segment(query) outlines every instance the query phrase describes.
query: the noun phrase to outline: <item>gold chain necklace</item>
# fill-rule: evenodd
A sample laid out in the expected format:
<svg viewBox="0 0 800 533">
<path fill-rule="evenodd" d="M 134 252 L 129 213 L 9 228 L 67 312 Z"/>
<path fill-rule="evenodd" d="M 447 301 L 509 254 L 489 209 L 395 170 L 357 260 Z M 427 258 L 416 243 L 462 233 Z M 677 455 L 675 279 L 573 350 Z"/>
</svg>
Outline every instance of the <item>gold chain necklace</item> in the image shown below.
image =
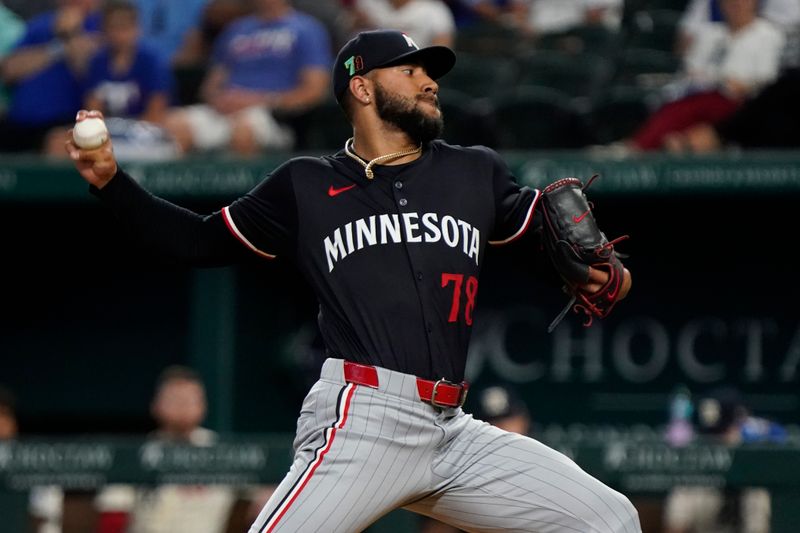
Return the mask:
<svg viewBox="0 0 800 533">
<path fill-rule="evenodd" d="M 375 164 L 413 154 L 421 152 L 422 148 L 421 144 L 417 147 L 413 149 L 402 151 L 392 153 L 375 158 L 368 162 L 361 158 L 352 151 L 352 145 L 354 140 L 351 136 L 346 142 L 344 148 L 347 155 L 357 161 L 363 166 L 365 167 L 365 174 L 368 179 L 373 179 L 374 175 L 372 167 Z"/>
</svg>

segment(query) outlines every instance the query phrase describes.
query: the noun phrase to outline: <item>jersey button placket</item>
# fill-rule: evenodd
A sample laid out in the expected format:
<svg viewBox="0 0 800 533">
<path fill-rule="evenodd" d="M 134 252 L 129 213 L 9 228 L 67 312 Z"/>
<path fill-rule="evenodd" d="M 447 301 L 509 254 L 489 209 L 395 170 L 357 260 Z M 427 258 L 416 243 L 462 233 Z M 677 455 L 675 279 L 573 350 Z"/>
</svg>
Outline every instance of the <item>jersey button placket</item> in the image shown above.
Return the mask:
<svg viewBox="0 0 800 533">
<path fill-rule="evenodd" d="M 404 186 L 403 182 L 399 179 L 394 181 L 393 185 L 395 192 L 399 195 Z M 406 207 L 408 203 L 407 198 L 402 197 L 397 200 L 398 204 L 402 207 Z"/>
</svg>

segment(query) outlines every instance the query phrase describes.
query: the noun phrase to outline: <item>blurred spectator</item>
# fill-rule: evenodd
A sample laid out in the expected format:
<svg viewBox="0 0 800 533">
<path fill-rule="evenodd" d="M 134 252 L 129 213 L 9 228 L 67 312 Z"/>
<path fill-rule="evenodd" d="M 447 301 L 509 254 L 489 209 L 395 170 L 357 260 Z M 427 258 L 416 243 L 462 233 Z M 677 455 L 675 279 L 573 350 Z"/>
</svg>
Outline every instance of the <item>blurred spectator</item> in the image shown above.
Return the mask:
<svg viewBox="0 0 800 533">
<path fill-rule="evenodd" d="M 4 510 L 3 521 L 3 527 L 10 527 L 9 531 L 33 531 L 37 533 L 60 533 L 64 495 L 63 491 L 58 486 L 40 486 L 31 488 L 30 495 L 20 491 L 12 496 L 4 495 L 5 498 L 11 498 L 16 501 L 13 508 Z M 12 392 L 0 385 L 0 441 L 15 440 L 19 433 L 16 410 L 16 400 Z"/>
<path fill-rule="evenodd" d="M 684 11 L 680 22 L 678 47 L 680 51 L 687 50 L 694 38 L 703 32 L 706 24 L 710 22 L 721 22 L 723 18 L 720 4 L 720 0 L 690 0 Z M 759 16 L 781 28 L 786 33 L 792 33 L 800 28 L 800 3 L 796 0 L 762 0 L 759 5 Z"/>
<path fill-rule="evenodd" d="M 107 118 L 112 116 L 135 118 L 161 124 L 165 116 L 169 100 L 170 80 L 170 71 L 157 52 L 141 42 L 138 15 L 135 5 L 128 0 L 107 0 L 103 10 L 103 34 L 106 45 L 91 61 L 88 73 L 85 108 L 101 110 Z"/>
<path fill-rule="evenodd" d="M 177 140 L 183 151 L 229 148 L 239 155 L 253 155 L 263 148 L 287 149 L 293 145 L 293 133 L 290 127 L 277 121 L 272 113 L 299 114 L 321 102 L 327 97 L 330 78 L 330 40 L 325 28 L 311 16 L 295 11 L 286 0 L 256 0 L 256 13 L 232 23 L 215 43 L 211 66 L 201 88 L 203 104 L 176 109 L 168 115 L 166 126 Z"/>
<path fill-rule="evenodd" d="M 140 24 L 142 29 L 144 41 L 154 49 L 160 52 L 165 60 L 171 64 L 187 38 L 191 30 L 200 27 L 203 9 L 210 0 L 135 0 L 139 13 Z"/>
<path fill-rule="evenodd" d="M 5 57 L 19 39 L 24 34 L 25 28 L 25 24 L 23 20 L 0 1 L 0 72 L 2 69 L 1 65 Z M 8 98 L 7 91 L 3 84 L 2 79 L 0 79 L 0 119 L 5 114 Z"/>
<path fill-rule="evenodd" d="M 519 29 L 526 29 L 528 22 L 528 0 L 444 0 L 453 14 L 457 28 L 466 28 L 478 24 L 485 24 L 485 23 Z"/>
<path fill-rule="evenodd" d="M 171 72 L 161 55 L 140 41 L 140 31 L 135 4 L 128 0 L 107 0 L 103 8 L 102 23 L 103 46 L 90 62 L 87 75 L 85 96 L 83 108 L 101 110 L 107 119 L 124 119 L 129 128 L 140 121 L 158 124 L 165 120 L 171 84 Z M 62 128 L 49 133 L 45 150 L 50 155 L 65 157 L 63 148 L 68 129 Z M 110 133 L 116 136 L 122 133 L 118 121 L 111 120 L 108 124 L 115 129 Z M 123 144 L 127 141 L 128 146 L 118 146 L 125 152 L 130 150 L 130 137 L 119 136 Z M 140 151 L 143 155 L 159 146 L 143 146 Z M 156 139 L 160 145 L 162 139 Z"/>
<path fill-rule="evenodd" d="M 353 10 L 354 17 L 353 26 L 353 32 L 383 28 L 387 28 L 401 30 L 414 40 L 420 48 L 432 45 L 453 46 L 455 35 L 455 24 L 452 14 L 444 3 L 439 0 L 355 0 Z"/>
<path fill-rule="evenodd" d="M 2 530 L 17 531 L 26 530 L 29 526 L 29 519 L 27 506 L 28 495 L 23 492 L 5 492 L 4 487 L 0 487 L 0 510 L 2 510 Z M 16 440 L 18 433 L 18 426 L 16 412 L 16 401 L 12 392 L 0 385 L 0 447 L 6 441 Z"/>
<path fill-rule="evenodd" d="M 532 419 L 526 404 L 519 396 L 515 389 L 508 385 L 494 384 L 473 392 L 473 397 L 469 400 L 475 400 L 473 411 L 473 417 L 485 421 L 504 430 L 525 435 L 531 436 L 533 428 Z"/>
<path fill-rule="evenodd" d="M 25 24 L 23 20 L 0 1 L 0 60 L 11 50 L 13 46 L 22 35 L 25 29 Z"/>
<path fill-rule="evenodd" d="M 211 59 L 214 43 L 225 30 L 229 24 L 251 13 L 251 0 L 209 0 L 203 9 L 199 25 L 189 29 L 181 47 L 172 57 L 172 64 L 175 81 L 175 89 L 172 95 L 172 104 L 177 105 L 192 105 L 200 103 L 200 85 L 208 70 Z"/>
<path fill-rule="evenodd" d="M 664 518 L 666 533 L 768 533 L 770 520 L 770 495 L 764 488 L 724 489 L 702 486 L 678 486 L 667 495 Z M 745 442 L 783 442 L 786 438 L 786 431 L 778 424 L 750 414 L 738 390 L 728 387 L 722 387 L 711 391 L 698 401 L 695 411 L 695 419 L 697 434 L 712 442 L 729 446 L 736 446 Z"/>
<path fill-rule="evenodd" d="M 472 411 L 474 418 L 487 422 L 501 429 L 515 433 L 530 436 L 533 430 L 533 422 L 527 406 L 512 386 L 504 384 L 493 384 L 468 393 L 466 409 Z M 459 533 L 461 530 L 433 519 L 423 518 L 421 522 L 420 533 Z"/>
<path fill-rule="evenodd" d="M 33 528 L 36 533 L 61 533 L 64 528 L 64 516 L 65 506 L 69 505 L 73 497 L 65 493 L 60 486 L 53 485 L 35 487 L 30 491 L 29 510 L 33 523 Z"/>
<path fill-rule="evenodd" d="M 573 28 L 591 25 L 602 25 L 614 30 L 618 30 L 622 19 L 623 0 L 530 0 L 530 6 L 529 25 L 535 35 L 540 35 L 565 31 Z"/>
<path fill-rule="evenodd" d="M 332 49 L 337 50 L 342 47 L 351 36 L 350 28 L 351 22 L 348 11 L 355 0 L 337 0 L 322 2 L 318 0 L 292 0 L 292 5 L 298 10 L 306 13 L 316 18 L 325 26 L 331 38 L 331 45 Z"/>
<path fill-rule="evenodd" d="M 7 440 L 11 440 L 16 438 L 18 431 L 18 426 L 16 416 L 16 410 L 15 399 L 12 393 L 7 389 L 0 386 L 0 441 Z"/>
<path fill-rule="evenodd" d="M 694 411 L 691 394 L 686 386 L 680 385 L 673 393 L 669 408 L 669 421 L 666 427 L 664 436 L 666 441 L 671 445 L 676 447 L 683 446 L 689 443 L 694 439 L 695 433 L 694 426 L 692 423 L 692 418 Z"/>
<path fill-rule="evenodd" d="M 744 100 L 775 79 L 779 71 L 779 60 L 785 41 L 782 32 L 769 22 L 756 16 L 758 0 L 720 0 L 725 23 L 707 23 L 694 41 L 685 58 L 685 75 L 669 89 L 675 94 L 674 99 L 657 110 L 636 133 L 629 145 L 636 150 L 653 150 L 662 148 L 667 137 L 702 122 L 717 123 L 733 113 Z"/>
<path fill-rule="evenodd" d="M 100 515 L 98 527 L 99 533 L 189 533 L 220 533 L 225 531 L 237 494 L 234 488 L 222 485 L 195 486 L 175 485 L 141 488 L 119 485 L 105 487 L 98 495 L 96 502 Z M 168 443 L 184 443 L 200 446 L 210 446 L 216 439 L 216 433 L 201 426 L 206 414 L 206 398 L 204 385 L 199 376 L 193 370 L 180 366 L 172 366 L 164 370 L 158 380 L 154 397 L 151 406 L 151 413 L 159 427 L 149 436 L 153 445 Z"/>
<path fill-rule="evenodd" d="M 720 387 L 709 392 L 698 401 L 695 412 L 696 423 L 698 434 L 708 436 L 724 444 L 734 446 L 742 443 L 759 442 L 784 442 L 787 437 L 787 432 L 781 425 L 762 417 L 752 414 L 744 401 L 740 391 L 732 387 Z"/>
<path fill-rule="evenodd" d="M 213 44 L 230 23 L 249 14 L 250 10 L 250 0 L 207 0 L 201 14 L 199 23 L 188 30 L 181 46 L 172 56 L 172 64 L 176 67 L 190 67 L 205 68 L 211 57 Z"/>
<path fill-rule="evenodd" d="M 681 133 L 672 136 L 668 139 L 667 148 L 674 153 L 690 152 L 697 153 L 709 153 L 729 147 L 744 149 L 785 149 L 800 148 L 800 100 L 797 96 L 800 92 L 800 68 L 786 69 L 777 80 L 765 88 L 754 98 L 746 102 L 734 114 L 717 124 L 703 123 L 696 125 Z"/>
<path fill-rule="evenodd" d="M 99 45 L 100 0 L 60 0 L 58 10 L 42 14 L 27 23 L 25 35 L 2 63 L 2 79 L 11 90 L 11 97 L 6 118 L 0 126 L 0 151 L 39 151 L 50 128 L 73 123 L 76 112 L 81 108 L 83 83 L 89 62 Z"/>
</svg>

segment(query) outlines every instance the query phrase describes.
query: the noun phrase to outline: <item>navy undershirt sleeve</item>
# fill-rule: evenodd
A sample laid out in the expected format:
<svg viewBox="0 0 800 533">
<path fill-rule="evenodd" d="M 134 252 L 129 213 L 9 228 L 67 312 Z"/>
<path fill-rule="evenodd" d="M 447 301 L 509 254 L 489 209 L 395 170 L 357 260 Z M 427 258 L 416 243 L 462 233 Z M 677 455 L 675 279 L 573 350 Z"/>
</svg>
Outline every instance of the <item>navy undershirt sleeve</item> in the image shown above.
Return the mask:
<svg viewBox="0 0 800 533">
<path fill-rule="evenodd" d="M 155 196 L 140 186 L 120 168 L 113 179 L 100 189 L 90 185 L 90 191 L 112 210 L 128 232 L 135 238 L 160 255 L 195 266 L 220 266 L 237 262 L 248 256 L 247 250 L 237 241 L 227 228 L 219 211 L 204 216 Z"/>
</svg>

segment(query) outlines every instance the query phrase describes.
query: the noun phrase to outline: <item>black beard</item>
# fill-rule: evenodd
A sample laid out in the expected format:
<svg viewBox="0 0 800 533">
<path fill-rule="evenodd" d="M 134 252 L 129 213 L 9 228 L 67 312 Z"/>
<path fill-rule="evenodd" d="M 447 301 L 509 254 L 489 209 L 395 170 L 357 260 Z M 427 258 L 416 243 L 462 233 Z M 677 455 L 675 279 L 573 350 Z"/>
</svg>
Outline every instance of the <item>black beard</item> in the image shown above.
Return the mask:
<svg viewBox="0 0 800 533">
<path fill-rule="evenodd" d="M 376 83 L 374 93 L 377 111 L 380 118 L 386 122 L 396 127 L 408 135 L 413 142 L 420 144 L 426 143 L 441 136 L 444 127 L 443 116 L 435 118 L 430 117 L 416 107 L 417 100 L 392 94 L 385 90 L 380 84 Z"/>
</svg>

